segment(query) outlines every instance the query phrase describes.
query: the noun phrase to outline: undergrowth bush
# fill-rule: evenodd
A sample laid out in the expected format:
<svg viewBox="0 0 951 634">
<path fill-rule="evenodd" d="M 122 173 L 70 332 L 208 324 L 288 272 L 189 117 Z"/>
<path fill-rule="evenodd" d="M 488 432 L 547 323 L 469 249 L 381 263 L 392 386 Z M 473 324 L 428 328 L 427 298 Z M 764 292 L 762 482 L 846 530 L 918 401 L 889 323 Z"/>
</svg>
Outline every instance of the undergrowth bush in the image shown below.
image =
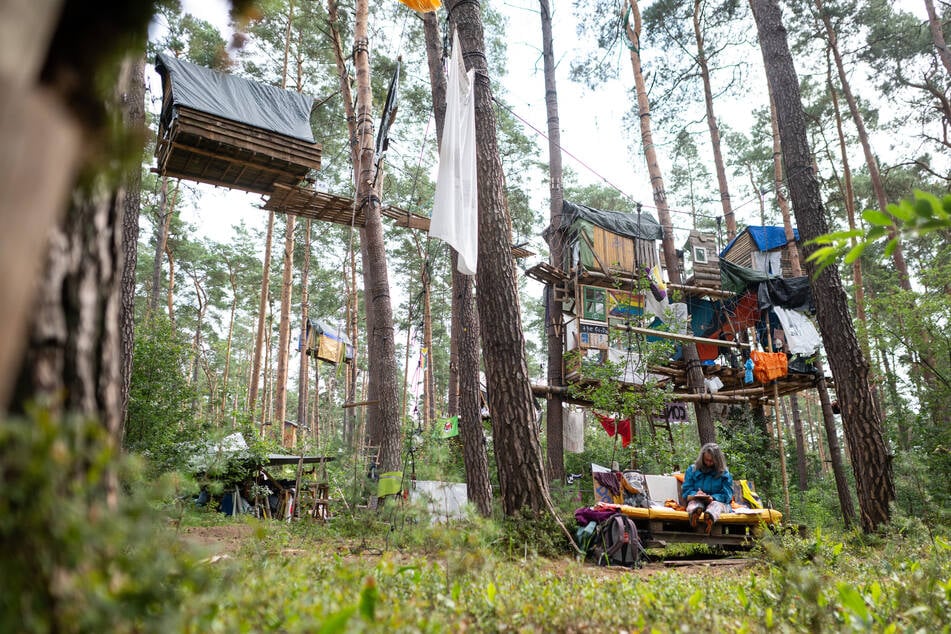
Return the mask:
<svg viewBox="0 0 951 634">
<path fill-rule="evenodd" d="M 180 629 L 186 619 L 200 625 L 211 614 L 183 610 L 182 605 L 196 595 L 214 596 L 214 575 L 166 526 L 162 516 L 154 513 L 157 501 L 174 497 L 166 482 L 158 482 L 157 495 L 146 496 L 138 477 L 142 465 L 117 457 L 110 448 L 101 424 L 79 419 L 56 420 L 44 411 L 27 420 L 9 420 L 0 426 L 0 480 L 5 484 L 0 504 L 0 632 L 165 632 Z M 128 489 L 115 490 L 115 472 Z M 117 501 L 113 509 L 105 502 L 112 496 Z"/>
</svg>

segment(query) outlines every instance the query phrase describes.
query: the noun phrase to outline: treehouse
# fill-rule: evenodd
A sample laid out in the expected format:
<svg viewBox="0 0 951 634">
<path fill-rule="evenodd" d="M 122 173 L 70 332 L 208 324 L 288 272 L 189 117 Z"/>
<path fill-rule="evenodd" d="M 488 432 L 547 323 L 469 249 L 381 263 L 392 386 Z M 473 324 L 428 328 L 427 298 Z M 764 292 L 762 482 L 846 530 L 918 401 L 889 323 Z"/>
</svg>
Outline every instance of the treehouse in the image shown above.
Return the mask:
<svg viewBox="0 0 951 634">
<path fill-rule="evenodd" d="M 560 326 L 566 360 L 562 377 L 566 385 L 589 382 L 584 364 L 612 362 L 620 368 L 617 380 L 634 387 L 653 379 L 670 386 L 676 395 L 675 400 L 745 404 L 814 387 L 820 377 L 810 362 L 820 344 L 818 334 L 806 315 L 812 311 L 809 279 L 778 276 L 786 245 L 782 227 L 753 227 L 746 230 L 718 255 L 714 236 L 692 231 L 683 249 L 690 276 L 684 285 L 667 285 L 663 279 L 659 249 L 663 229 L 650 214 L 598 210 L 565 201 L 558 233 L 563 244 L 560 267 L 541 262 L 526 273 L 545 284 L 564 310 Z M 627 333 L 643 335 L 647 341 L 670 340 L 675 344 L 674 354 L 663 364 L 643 364 Z M 784 361 L 782 375 L 767 379 L 747 376 L 746 361 L 755 347 Z M 688 386 L 682 344 L 695 343 L 705 379 L 703 394 Z M 746 254 L 748 264 L 776 263 L 768 272 L 730 262 L 728 255 Z M 564 388 L 535 386 L 536 395 L 546 395 L 555 391 L 566 395 Z M 554 231 L 549 227 L 545 237 L 551 241 Z M 759 345 L 749 344 L 751 333 Z"/>
<path fill-rule="evenodd" d="M 789 245 L 784 227 L 773 226 L 749 226 L 742 230 L 720 253 L 720 258 L 741 266 L 771 275 L 788 278 L 793 276 L 790 260 Z M 798 242 L 799 238 L 798 229 L 793 229 L 794 240 Z"/>
<path fill-rule="evenodd" d="M 314 172 L 321 168 L 321 146 L 315 141 L 310 121 L 314 101 L 310 96 L 195 65 L 166 54 L 156 56 L 156 70 L 162 78 L 163 98 L 156 145 L 157 173 L 168 176 L 259 194 L 265 197 L 264 209 L 333 223 L 363 227 L 366 223 L 365 213 L 351 198 L 317 190 L 314 186 Z M 398 225 L 419 230 L 428 230 L 429 218 L 387 205 L 381 213 L 395 220 Z"/>
<path fill-rule="evenodd" d="M 295 187 L 321 166 L 321 146 L 315 142 L 310 124 L 313 99 L 309 96 L 208 69 L 165 54 L 158 54 L 155 68 L 162 78 L 163 98 L 156 145 L 157 171 L 162 174 L 265 195 L 271 195 L 277 186 Z"/>
</svg>

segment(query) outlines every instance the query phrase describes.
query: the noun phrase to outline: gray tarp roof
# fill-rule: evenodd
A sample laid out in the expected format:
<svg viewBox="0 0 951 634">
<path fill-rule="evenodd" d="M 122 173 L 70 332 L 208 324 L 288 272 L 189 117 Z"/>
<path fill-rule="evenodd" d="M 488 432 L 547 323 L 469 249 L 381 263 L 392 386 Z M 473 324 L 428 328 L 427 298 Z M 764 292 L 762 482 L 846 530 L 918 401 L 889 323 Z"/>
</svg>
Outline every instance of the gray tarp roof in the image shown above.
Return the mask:
<svg viewBox="0 0 951 634">
<path fill-rule="evenodd" d="M 663 236 L 662 228 L 652 215 L 646 212 L 641 213 L 599 210 L 584 205 L 563 201 L 561 226 L 567 230 L 569 242 L 577 232 L 573 226 L 577 221 L 582 220 L 602 228 L 615 234 L 631 238 L 638 238 L 648 240 L 660 240 Z"/>
<path fill-rule="evenodd" d="M 310 96 L 209 69 L 178 59 L 171 55 L 162 53 L 156 55 L 156 69 L 160 74 L 169 73 L 173 105 L 186 107 L 223 118 L 302 140 L 311 143 L 315 143 L 310 124 L 310 115 L 314 100 Z"/>
</svg>

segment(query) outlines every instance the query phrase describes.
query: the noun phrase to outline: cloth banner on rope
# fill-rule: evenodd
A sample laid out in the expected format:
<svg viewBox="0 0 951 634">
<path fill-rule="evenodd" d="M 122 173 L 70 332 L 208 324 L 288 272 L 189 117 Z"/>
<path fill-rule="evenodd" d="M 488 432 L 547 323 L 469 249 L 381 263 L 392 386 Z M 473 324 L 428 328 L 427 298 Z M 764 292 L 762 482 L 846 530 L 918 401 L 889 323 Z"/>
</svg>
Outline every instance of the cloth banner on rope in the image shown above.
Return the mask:
<svg viewBox="0 0 951 634">
<path fill-rule="evenodd" d="M 458 33 L 454 33 L 452 57 L 450 61 L 447 76 L 447 108 L 442 139 L 435 197 L 429 232 L 431 236 L 442 239 L 458 252 L 458 271 L 467 275 L 475 275 L 478 255 L 478 210 L 476 160 L 474 71 L 465 71 Z"/>
<path fill-rule="evenodd" d="M 402 487 L 402 472 L 384 472 L 379 476 L 377 497 L 384 497 L 388 495 L 400 494 Z"/>
<path fill-rule="evenodd" d="M 458 423 L 458 416 L 454 416 L 443 419 L 440 419 L 440 438 L 446 439 L 457 436 L 459 434 Z"/>
</svg>

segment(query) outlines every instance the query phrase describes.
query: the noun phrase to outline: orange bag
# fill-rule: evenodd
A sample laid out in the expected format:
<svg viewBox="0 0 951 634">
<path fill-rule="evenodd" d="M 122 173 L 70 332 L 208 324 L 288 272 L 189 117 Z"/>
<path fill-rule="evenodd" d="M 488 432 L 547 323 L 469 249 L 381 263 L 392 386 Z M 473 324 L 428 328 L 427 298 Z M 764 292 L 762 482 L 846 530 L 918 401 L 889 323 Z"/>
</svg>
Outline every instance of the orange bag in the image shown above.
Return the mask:
<svg viewBox="0 0 951 634">
<path fill-rule="evenodd" d="M 752 351 L 750 355 L 754 363 L 753 374 L 756 381 L 764 384 L 774 379 L 787 375 L 788 371 L 788 363 L 785 353 L 779 352 L 772 353 L 757 351 Z"/>
</svg>

